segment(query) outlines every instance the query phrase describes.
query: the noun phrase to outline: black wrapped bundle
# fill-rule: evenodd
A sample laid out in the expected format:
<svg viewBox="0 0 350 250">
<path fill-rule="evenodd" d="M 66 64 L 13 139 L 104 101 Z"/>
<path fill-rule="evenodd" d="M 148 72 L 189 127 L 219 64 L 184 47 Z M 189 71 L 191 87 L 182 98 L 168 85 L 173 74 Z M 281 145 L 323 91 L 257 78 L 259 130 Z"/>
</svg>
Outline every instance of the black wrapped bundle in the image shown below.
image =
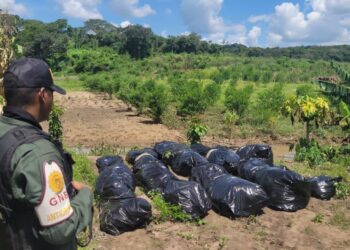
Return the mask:
<svg viewBox="0 0 350 250">
<path fill-rule="evenodd" d="M 129 199 L 111 200 L 102 200 L 100 206 L 100 230 L 109 234 L 114 235 L 118 235 L 124 232 L 131 231 L 137 228 L 142 227 L 149 222 L 152 216 L 152 209 L 150 204 L 145 200 L 141 198 L 127 198 Z"/>
<path fill-rule="evenodd" d="M 100 173 L 106 168 L 110 166 L 118 165 L 122 164 L 125 165 L 124 160 L 123 162 L 123 158 L 117 155 L 115 156 L 105 156 L 101 157 L 96 160 L 96 165 Z"/>
<path fill-rule="evenodd" d="M 264 160 L 266 164 L 273 165 L 273 154 L 272 150 L 270 146 L 265 144 L 252 144 L 244 146 L 238 149 L 236 153 L 240 156 L 241 164 L 243 164 L 248 160 L 251 158 L 259 158 Z"/>
<path fill-rule="evenodd" d="M 159 161 L 154 161 L 145 164 L 136 172 L 135 176 L 138 182 L 142 186 L 148 191 L 154 190 L 158 191 L 162 193 L 168 181 L 172 179 L 176 179 L 175 177 L 163 163 Z"/>
<path fill-rule="evenodd" d="M 333 178 L 335 177 L 325 176 L 320 176 L 316 177 L 308 178 L 307 180 L 310 184 L 311 196 L 320 199 L 324 200 L 328 200 L 332 198 L 335 195 L 336 191 L 335 183 L 341 181 L 341 177 Z"/>
<path fill-rule="evenodd" d="M 185 149 L 169 154 L 164 160 L 172 169 L 176 174 L 187 177 L 189 176 L 193 167 L 197 167 L 204 164 L 208 163 L 207 159 L 199 154 L 190 149 Z"/>
<path fill-rule="evenodd" d="M 96 184 L 96 191 L 99 196 L 103 199 L 119 199 L 135 197 L 134 193 L 136 185 L 134 176 L 130 170 L 126 165 L 120 163 L 116 164 L 116 165 L 107 167 L 101 172 L 97 179 Z"/>
<path fill-rule="evenodd" d="M 164 164 L 155 157 L 146 153 L 147 154 L 143 154 L 138 157 L 137 158 L 132 168 L 134 174 L 135 174 L 144 167 L 144 166 L 154 162 L 161 163 L 163 166 Z"/>
<path fill-rule="evenodd" d="M 173 153 L 173 154 L 181 150 L 188 148 L 186 145 L 180 144 L 175 142 L 167 141 L 161 141 L 163 142 L 156 143 L 154 147 L 155 152 L 158 154 L 158 158 L 161 159 L 163 159 L 164 154 L 165 154 L 168 152 Z"/>
<path fill-rule="evenodd" d="M 166 185 L 163 192 L 163 196 L 166 201 L 172 204 L 176 204 L 180 206 L 183 210 L 185 212 L 195 219 L 202 218 L 206 215 L 211 208 L 211 202 L 203 187 L 198 183 L 193 181 L 173 180 L 169 180 Z"/>
<path fill-rule="evenodd" d="M 206 156 L 208 152 L 211 148 L 208 147 L 202 144 L 191 144 L 190 147 L 192 150 L 196 152 L 205 157 Z"/>
<path fill-rule="evenodd" d="M 268 168 L 271 167 L 270 165 L 266 164 L 264 160 L 256 158 L 250 158 L 244 165 L 240 165 L 238 168 L 238 176 L 242 178 L 250 181 L 256 183 L 256 172 L 262 169 Z"/>
<path fill-rule="evenodd" d="M 138 157 L 142 157 L 144 155 L 150 155 L 156 158 L 158 157 L 158 154 L 151 148 L 143 148 L 145 149 L 135 150 L 131 150 L 127 153 L 126 160 L 129 163 L 133 165 Z"/>
<path fill-rule="evenodd" d="M 197 181 L 203 185 L 212 202 L 214 209 L 219 213 L 230 218 L 239 217 L 245 217 L 261 213 L 263 207 L 267 205 L 268 197 L 264 190 L 258 185 L 237 177 L 232 176 L 226 172 L 226 170 L 221 167 L 214 164 L 208 164 L 192 169 L 191 180 Z"/>
<path fill-rule="evenodd" d="M 226 148 L 221 147 L 219 148 L 215 148 L 208 151 L 206 157 L 209 162 L 215 164 L 222 166 L 231 174 L 233 175 L 237 175 L 238 173 L 238 167 L 240 162 L 240 158 L 238 154 L 236 154 L 233 150 Z"/>
</svg>

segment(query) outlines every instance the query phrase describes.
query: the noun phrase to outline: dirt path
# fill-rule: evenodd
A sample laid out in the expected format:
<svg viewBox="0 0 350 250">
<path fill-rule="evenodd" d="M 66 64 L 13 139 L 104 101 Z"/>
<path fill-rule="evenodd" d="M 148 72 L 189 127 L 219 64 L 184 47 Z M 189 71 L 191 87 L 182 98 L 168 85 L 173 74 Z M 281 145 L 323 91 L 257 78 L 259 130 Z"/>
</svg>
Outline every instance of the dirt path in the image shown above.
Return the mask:
<svg viewBox="0 0 350 250">
<path fill-rule="evenodd" d="M 265 208 L 262 216 L 232 220 L 218 215 L 212 210 L 204 220 L 207 224 L 200 226 L 189 224 L 168 222 L 157 225 L 152 223 L 145 229 L 140 229 L 117 236 L 106 235 L 98 230 L 98 219 L 95 224 L 95 239 L 89 249 L 130 249 L 134 250 L 149 249 L 177 249 L 182 250 L 211 249 L 350 249 L 350 199 L 343 201 L 339 200 L 323 201 L 312 199 L 307 208 L 293 213 L 280 212 Z M 63 105 L 65 112 L 63 117 L 64 135 L 64 142 L 71 147 L 81 146 L 90 148 L 102 145 L 108 145 L 128 148 L 136 145 L 140 147 L 150 146 L 156 142 L 163 140 L 184 141 L 184 136 L 181 132 L 169 129 L 163 125 L 155 124 L 148 118 L 136 116 L 134 112 L 127 111 L 127 106 L 117 99 L 106 100 L 104 95 L 85 92 L 73 92 L 65 96 L 56 96 L 59 104 Z M 210 144 L 236 145 L 240 146 L 247 143 L 255 143 L 260 142 L 248 140 L 223 141 L 213 138 L 205 138 L 204 142 Z M 288 144 L 272 144 L 275 159 L 282 160 L 288 151 Z M 317 215 L 322 217 L 320 223 L 312 222 Z"/>
<path fill-rule="evenodd" d="M 86 92 L 70 92 L 65 96 L 55 95 L 57 102 L 64 107 L 65 111 L 62 121 L 64 129 L 64 142 L 69 146 L 74 147 L 80 145 L 87 147 L 96 147 L 102 145 L 111 145 L 123 147 L 131 147 L 136 145 L 140 147 L 150 146 L 156 142 L 167 139 L 176 141 L 183 140 L 183 136 L 177 131 L 169 129 L 163 125 L 159 124 L 154 124 L 150 118 L 137 116 L 135 112 L 131 111 L 127 111 L 127 105 L 116 99 L 108 100 L 105 95 Z"/>
</svg>

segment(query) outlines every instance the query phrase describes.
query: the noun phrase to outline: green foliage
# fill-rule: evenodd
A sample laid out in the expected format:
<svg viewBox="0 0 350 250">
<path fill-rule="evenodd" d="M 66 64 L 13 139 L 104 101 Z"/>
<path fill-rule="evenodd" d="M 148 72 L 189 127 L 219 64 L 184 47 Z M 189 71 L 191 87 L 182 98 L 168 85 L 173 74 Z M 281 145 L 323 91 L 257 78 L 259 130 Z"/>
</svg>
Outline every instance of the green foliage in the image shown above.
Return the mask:
<svg viewBox="0 0 350 250">
<path fill-rule="evenodd" d="M 133 58 L 138 59 L 142 59 L 150 55 L 151 43 L 151 39 L 153 34 L 150 28 L 146 28 L 140 25 L 131 25 L 126 28 L 125 29 L 124 33 L 126 37 L 126 39 L 125 43 L 123 47 L 123 51 L 127 52 Z"/>
<path fill-rule="evenodd" d="M 271 87 L 265 89 L 258 94 L 257 98 L 256 103 L 253 107 L 251 114 L 253 114 L 253 119 L 258 123 L 269 123 L 270 125 L 274 125 L 277 116 L 278 116 L 280 109 L 283 104 L 285 100 L 285 96 L 283 90 L 283 84 L 276 84 Z"/>
<path fill-rule="evenodd" d="M 313 85 L 307 84 L 303 84 L 299 86 L 298 86 L 296 90 L 296 95 L 299 96 L 309 96 L 313 98 L 315 98 L 317 97 L 317 93 L 314 88 Z"/>
<path fill-rule="evenodd" d="M 340 119 L 339 124 L 343 129 L 347 129 L 350 128 L 350 111 L 349 107 L 345 102 L 341 101 L 340 100 L 339 107 L 339 112 L 341 116 L 341 121 Z"/>
<path fill-rule="evenodd" d="M 0 105 L 4 105 L 5 101 L 4 99 L 0 94 Z"/>
<path fill-rule="evenodd" d="M 308 162 L 309 166 L 313 166 L 332 160 L 337 154 L 337 150 L 331 147 L 322 147 L 318 144 L 316 140 L 312 139 L 309 141 L 305 138 L 300 138 L 299 142 L 296 146 L 296 154 L 294 159 L 299 162 L 306 161 Z"/>
<path fill-rule="evenodd" d="M 96 156 L 114 155 L 117 153 L 115 147 L 102 143 L 102 144 L 95 146 L 91 149 L 90 154 Z"/>
<path fill-rule="evenodd" d="M 161 122 L 161 120 L 162 116 L 167 109 L 170 102 L 168 88 L 167 90 L 166 86 L 158 84 L 155 88 L 148 96 L 148 106 L 150 110 L 150 114 L 154 121 L 157 122 Z"/>
<path fill-rule="evenodd" d="M 61 122 L 61 118 L 64 112 L 63 108 L 58 105 L 54 104 L 52 108 L 52 110 L 49 116 L 49 132 L 51 137 L 55 140 L 62 142 L 63 138 L 63 128 Z"/>
<path fill-rule="evenodd" d="M 225 105 L 227 109 L 231 111 L 235 111 L 239 116 L 239 117 L 243 117 L 242 116 L 246 110 L 249 104 L 250 97 L 253 91 L 253 87 L 252 85 L 248 85 L 241 89 L 237 89 L 233 86 L 229 86 L 226 91 L 225 96 Z"/>
<path fill-rule="evenodd" d="M 160 215 L 154 218 L 157 223 L 168 221 L 186 222 L 192 220 L 191 216 L 185 213 L 179 205 L 169 204 L 171 203 L 166 202 L 162 196 L 159 192 L 152 191 L 147 194 L 151 197 L 154 206 L 160 213 Z"/>
<path fill-rule="evenodd" d="M 324 219 L 324 215 L 319 213 L 317 214 L 316 215 L 312 220 L 312 222 L 317 223 L 322 223 Z"/>
<path fill-rule="evenodd" d="M 223 121 L 226 127 L 229 132 L 230 136 L 231 139 L 232 137 L 233 126 L 236 124 L 237 120 L 238 122 L 239 116 L 235 113 L 237 112 L 233 111 L 226 110 L 223 116 Z"/>
<path fill-rule="evenodd" d="M 196 114 L 202 113 L 208 108 L 208 104 L 215 101 L 210 98 L 213 98 L 213 95 L 206 96 L 206 92 L 203 86 L 203 84 L 195 81 L 188 81 L 178 86 L 180 90 L 177 94 L 180 102 L 177 111 L 178 115 L 185 116 L 192 116 Z"/>
<path fill-rule="evenodd" d="M 343 182 L 339 182 L 335 184 L 336 188 L 336 196 L 334 196 L 338 199 L 346 199 L 349 195 L 350 197 L 350 184 L 348 183 Z"/>
<path fill-rule="evenodd" d="M 207 134 L 208 130 L 207 126 L 199 124 L 196 122 L 191 122 L 187 131 L 187 138 L 191 145 L 192 144 L 196 144 L 201 142 L 201 137 L 205 136 Z"/>
<path fill-rule="evenodd" d="M 78 154 L 72 151 L 71 151 L 73 159 L 75 163 L 73 167 L 73 178 L 74 180 L 82 182 L 88 185 L 94 189 L 97 177 L 97 176 L 94 172 L 90 162 L 86 156 L 82 154 Z"/>
</svg>

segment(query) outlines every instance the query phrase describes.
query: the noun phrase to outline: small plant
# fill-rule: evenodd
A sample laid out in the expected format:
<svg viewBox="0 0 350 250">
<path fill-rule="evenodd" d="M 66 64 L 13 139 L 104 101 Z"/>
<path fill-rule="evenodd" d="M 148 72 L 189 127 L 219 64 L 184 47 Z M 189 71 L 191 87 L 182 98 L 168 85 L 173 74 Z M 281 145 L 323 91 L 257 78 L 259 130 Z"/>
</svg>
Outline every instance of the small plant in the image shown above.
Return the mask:
<svg viewBox="0 0 350 250">
<path fill-rule="evenodd" d="M 61 121 L 61 118 L 64 112 L 63 108 L 58 105 L 54 104 L 51 112 L 49 118 L 49 132 L 52 138 L 55 140 L 62 142 L 63 136 L 63 129 Z"/>
<path fill-rule="evenodd" d="M 335 182 L 336 192 L 336 196 L 334 196 L 338 199 L 346 199 L 350 194 L 350 185 L 346 183 L 342 182 L 337 182 L 336 184 Z"/>
<path fill-rule="evenodd" d="M 312 220 L 312 222 L 317 223 L 322 223 L 324 218 L 324 215 L 323 215 L 319 213 L 317 214 L 316 215 Z"/>
<path fill-rule="evenodd" d="M 97 156 L 114 155 L 115 155 L 117 151 L 113 146 L 102 143 L 102 144 L 99 145 L 92 148 L 90 152 L 91 155 Z"/>
<path fill-rule="evenodd" d="M 232 138 L 232 134 L 234 125 L 235 125 L 239 118 L 235 111 L 231 111 L 227 110 L 224 114 L 223 117 L 223 121 L 229 132 L 230 138 Z"/>
<path fill-rule="evenodd" d="M 220 236 L 219 243 L 219 248 L 217 249 L 223 249 L 227 242 L 228 242 L 228 238 L 225 236 L 221 237 Z"/>
<path fill-rule="evenodd" d="M 191 122 L 189 127 L 187 131 L 187 137 L 188 141 L 192 144 L 200 143 L 201 141 L 201 137 L 205 136 L 207 134 L 208 130 L 207 126 L 199 124 L 196 122 Z"/>
<path fill-rule="evenodd" d="M 170 221 L 187 222 L 192 220 L 191 216 L 185 213 L 179 205 L 174 205 L 167 202 L 164 199 L 160 193 L 155 191 L 152 191 L 147 194 L 151 197 L 154 206 L 160 213 L 161 214 L 154 219 L 158 223 L 166 221 Z"/>
<path fill-rule="evenodd" d="M 194 235 L 192 233 L 188 232 L 178 232 L 177 235 L 184 239 L 189 240 L 191 240 L 192 239 Z"/>
</svg>

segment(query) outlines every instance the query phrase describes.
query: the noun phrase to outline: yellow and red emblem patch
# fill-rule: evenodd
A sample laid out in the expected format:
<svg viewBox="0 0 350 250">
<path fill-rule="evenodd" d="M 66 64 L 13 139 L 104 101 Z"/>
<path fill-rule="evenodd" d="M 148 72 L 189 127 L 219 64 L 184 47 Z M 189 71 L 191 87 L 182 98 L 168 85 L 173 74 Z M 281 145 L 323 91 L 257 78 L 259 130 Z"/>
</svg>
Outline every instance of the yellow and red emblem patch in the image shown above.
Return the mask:
<svg viewBox="0 0 350 250">
<path fill-rule="evenodd" d="M 55 171 L 51 172 L 48 178 L 49 187 L 52 191 L 56 193 L 60 193 L 62 190 L 64 186 L 64 181 L 62 173 L 58 171 Z"/>
</svg>

